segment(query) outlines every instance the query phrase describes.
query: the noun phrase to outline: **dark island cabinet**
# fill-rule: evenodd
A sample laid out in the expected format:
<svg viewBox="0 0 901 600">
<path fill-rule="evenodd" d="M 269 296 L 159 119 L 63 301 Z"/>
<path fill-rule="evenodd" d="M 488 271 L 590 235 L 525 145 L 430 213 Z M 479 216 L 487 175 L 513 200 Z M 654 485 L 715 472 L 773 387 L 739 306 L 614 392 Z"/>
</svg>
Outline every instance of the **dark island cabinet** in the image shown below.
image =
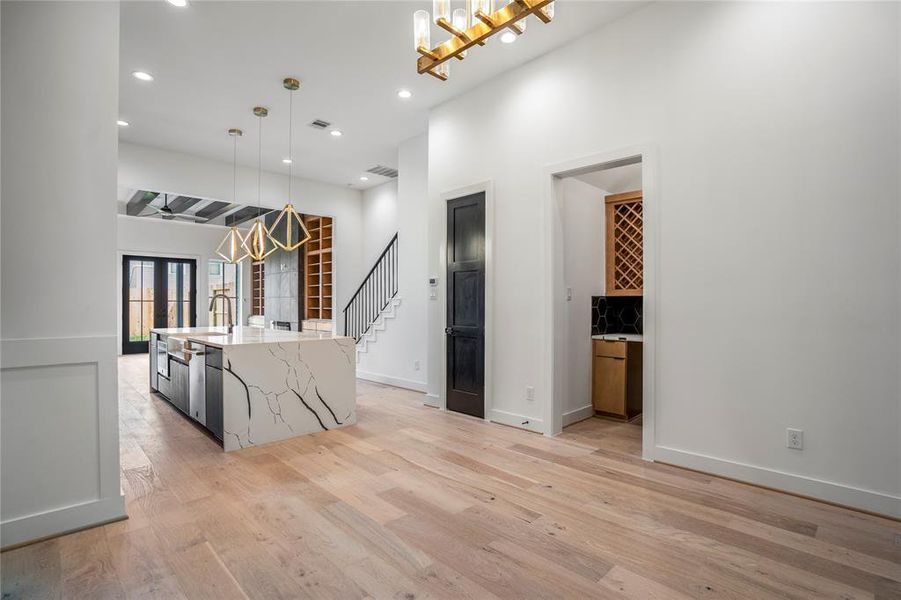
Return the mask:
<svg viewBox="0 0 901 600">
<path fill-rule="evenodd" d="M 210 365 L 209 360 L 205 367 L 205 378 L 206 382 L 205 391 L 206 415 L 206 427 L 213 433 L 215 437 L 221 441 L 223 437 L 223 370 Z"/>
</svg>

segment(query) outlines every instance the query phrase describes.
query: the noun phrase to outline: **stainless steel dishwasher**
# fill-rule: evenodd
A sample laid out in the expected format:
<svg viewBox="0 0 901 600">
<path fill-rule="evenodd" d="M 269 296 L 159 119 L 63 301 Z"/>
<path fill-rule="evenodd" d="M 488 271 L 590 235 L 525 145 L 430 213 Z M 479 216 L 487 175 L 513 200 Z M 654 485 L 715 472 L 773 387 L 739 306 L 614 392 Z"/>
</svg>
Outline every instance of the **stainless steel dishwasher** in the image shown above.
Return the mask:
<svg viewBox="0 0 901 600">
<path fill-rule="evenodd" d="M 206 402 L 205 398 L 206 394 L 205 375 L 205 346 L 195 347 L 192 343 L 190 347 L 185 346 L 184 353 L 188 357 L 189 379 L 188 410 L 190 416 L 206 427 Z"/>
</svg>

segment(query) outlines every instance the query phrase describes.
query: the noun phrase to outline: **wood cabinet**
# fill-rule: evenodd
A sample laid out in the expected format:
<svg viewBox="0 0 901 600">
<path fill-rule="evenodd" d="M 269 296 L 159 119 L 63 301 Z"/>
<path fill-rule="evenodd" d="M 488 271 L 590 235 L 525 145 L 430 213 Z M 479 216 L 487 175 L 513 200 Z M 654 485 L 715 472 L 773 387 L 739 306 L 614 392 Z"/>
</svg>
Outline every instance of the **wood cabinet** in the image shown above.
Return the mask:
<svg viewBox="0 0 901 600">
<path fill-rule="evenodd" d="M 603 415 L 624 419 L 631 419 L 642 412 L 642 343 L 636 342 L 592 340 L 592 401 L 595 411 Z"/>
<path fill-rule="evenodd" d="M 605 263 L 606 296 L 641 296 L 643 292 L 643 193 L 639 190 L 629 192 L 605 196 L 605 222 L 606 226 Z"/>
</svg>

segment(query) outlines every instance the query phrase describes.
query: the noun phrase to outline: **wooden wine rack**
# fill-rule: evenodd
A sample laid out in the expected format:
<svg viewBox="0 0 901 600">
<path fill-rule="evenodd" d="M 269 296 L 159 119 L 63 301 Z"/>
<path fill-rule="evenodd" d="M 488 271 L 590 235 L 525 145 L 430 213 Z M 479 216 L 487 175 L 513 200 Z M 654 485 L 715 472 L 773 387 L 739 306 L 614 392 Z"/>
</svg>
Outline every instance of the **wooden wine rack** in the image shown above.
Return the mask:
<svg viewBox="0 0 901 600">
<path fill-rule="evenodd" d="M 251 263 L 252 292 L 251 305 L 251 315 L 265 315 L 265 269 L 263 261 L 256 261 Z"/>
<path fill-rule="evenodd" d="M 606 295 L 611 296 L 643 296 L 643 215 L 642 190 L 605 196 L 606 220 Z"/>
<path fill-rule="evenodd" d="M 305 216 L 304 221 L 311 237 L 309 241 L 304 245 L 305 275 L 305 319 L 331 319 L 333 314 L 333 221 L 331 217 Z"/>
</svg>

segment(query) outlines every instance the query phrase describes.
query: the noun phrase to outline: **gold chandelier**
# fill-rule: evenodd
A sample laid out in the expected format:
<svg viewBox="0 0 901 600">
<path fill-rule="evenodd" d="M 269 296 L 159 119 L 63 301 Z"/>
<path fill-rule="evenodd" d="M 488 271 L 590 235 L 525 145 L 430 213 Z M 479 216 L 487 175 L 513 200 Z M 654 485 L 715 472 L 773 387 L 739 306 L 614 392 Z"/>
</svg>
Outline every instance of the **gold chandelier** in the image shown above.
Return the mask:
<svg viewBox="0 0 901 600">
<path fill-rule="evenodd" d="M 296 250 L 310 239 L 311 235 L 305 226 L 301 217 L 291 202 L 292 168 L 294 158 L 292 141 L 293 133 L 293 92 L 299 88 L 301 82 L 294 78 L 284 78 L 283 85 L 289 93 L 289 128 L 288 151 L 288 202 L 272 224 L 269 231 L 270 237 L 276 246 L 287 252 Z M 283 224 L 285 231 L 283 240 L 278 238 L 278 227 Z M 295 231 L 298 233 L 295 239 Z"/>
<path fill-rule="evenodd" d="M 452 38 L 432 48 L 430 40 L 430 16 L 426 10 L 416 11 L 413 16 L 414 34 L 414 48 L 421 55 L 417 62 L 417 70 L 419 74 L 427 73 L 443 81 L 449 77 L 449 61 L 453 58 L 464 60 L 467 49 L 477 45 L 484 45 L 486 39 L 506 29 L 514 36 L 521 35 L 525 30 L 527 16 L 534 15 L 544 23 L 549 23 L 554 17 L 554 0 L 509 0 L 500 10 L 495 10 L 494 0 L 466 0 L 466 9 L 458 8 L 451 13 L 450 0 L 433 0 L 434 23 L 451 34 Z"/>
<path fill-rule="evenodd" d="M 248 255 L 244 248 L 245 237 L 239 230 L 237 226 L 232 226 L 216 250 L 217 254 L 229 263 L 236 264 L 244 260 Z M 237 203 L 236 182 L 237 177 L 236 156 L 237 138 L 243 136 L 243 130 L 236 128 L 228 129 L 228 135 L 233 136 L 233 202 Z"/>
<path fill-rule="evenodd" d="M 258 215 L 245 238 L 242 245 L 250 257 L 255 261 L 263 260 L 277 249 L 273 242 L 268 229 L 259 214 Z M 262 146 L 262 119 L 268 115 L 268 110 L 264 107 L 258 106 L 253 109 L 253 114 L 258 117 L 259 127 L 258 181 L 258 213 L 261 212 Z"/>
</svg>

